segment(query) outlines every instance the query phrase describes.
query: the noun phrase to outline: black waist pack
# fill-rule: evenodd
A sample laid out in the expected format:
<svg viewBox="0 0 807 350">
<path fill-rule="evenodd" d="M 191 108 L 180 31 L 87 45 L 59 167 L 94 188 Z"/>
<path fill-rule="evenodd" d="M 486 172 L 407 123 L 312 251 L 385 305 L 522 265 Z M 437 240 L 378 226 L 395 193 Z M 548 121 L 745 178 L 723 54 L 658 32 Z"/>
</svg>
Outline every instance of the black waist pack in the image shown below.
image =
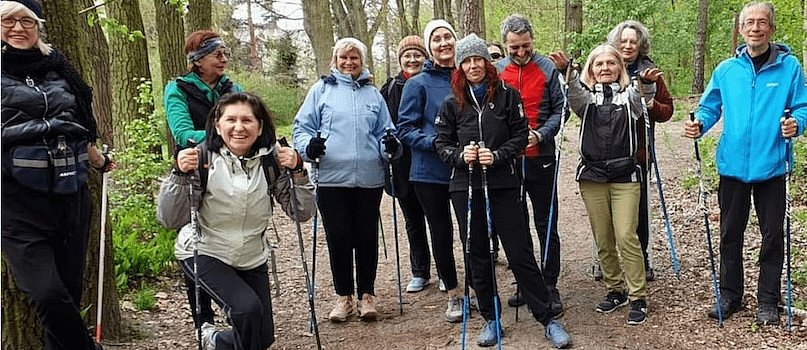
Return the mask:
<svg viewBox="0 0 807 350">
<path fill-rule="evenodd" d="M 54 140 L 36 145 L 22 145 L 14 146 L 4 152 L 3 163 L 4 173 L 8 174 L 21 185 L 29 189 L 43 193 L 51 193 L 64 195 L 77 193 L 82 186 L 87 181 L 88 173 L 88 166 L 87 141 L 81 141 L 67 142 L 64 136 L 59 136 Z"/>
</svg>

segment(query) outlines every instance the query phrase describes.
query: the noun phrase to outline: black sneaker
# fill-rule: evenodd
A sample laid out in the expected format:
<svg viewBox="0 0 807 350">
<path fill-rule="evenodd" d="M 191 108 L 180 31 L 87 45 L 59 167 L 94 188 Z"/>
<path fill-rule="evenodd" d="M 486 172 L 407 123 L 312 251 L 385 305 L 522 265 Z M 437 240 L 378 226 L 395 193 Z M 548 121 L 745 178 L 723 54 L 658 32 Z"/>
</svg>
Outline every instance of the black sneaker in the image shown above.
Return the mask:
<svg viewBox="0 0 807 350">
<path fill-rule="evenodd" d="M 517 292 L 507 299 L 507 304 L 511 307 L 519 307 L 526 304 L 526 302 L 523 297 L 522 293 Z"/>
<path fill-rule="evenodd" d="M 729 318 L 735 313 L 741 310 L 742 306 L 741 302 L 724 299 L 721 298 L 721 306 L 722 316 L 724 320 Z M 713 305 L 707 313 L 709 317 L 714 319 L 718 319 L 717 306 Z"/>
<path fill-rule="evenodd" d="M 759 325 L 779 325 L 779 311 L 777 305 L 773 304 L 761 303 L 758 306 L 756 317 L 756 323 Z"/>
<path fill-rule="evenodd" d="M 643 299 L 638 299 L 631 302 L 627 320 L 627 324 L 632 325 L 639 325 L 645 323 L 647 315 L 647 302 Z"/>
<path fill-rule="evenodd" d="M 652 267 L 648 267 L 646 268 L 645 277 L 647 282 L 651 282 L 656 280 L 656 275 L 654 270 Z"/>
<path fill-rule="evenodd" d="M 623 292 L 609 292 L 603 301 L 597 305 L 596 310 L 597 312 L 606 313 L 606 314 L 612 312 L 618 308 L 629 304 L 627 295 Z"/>
<path fill-rule="evenodd" d="M 552 287 L 548 287 L 550 303 L 550 309 L 553 315 L 553 319 L 558 319 L 562 317 L 564 313 L 562 302 L 560 297 L 559 292 L 556 287 Z"/>
</svg>

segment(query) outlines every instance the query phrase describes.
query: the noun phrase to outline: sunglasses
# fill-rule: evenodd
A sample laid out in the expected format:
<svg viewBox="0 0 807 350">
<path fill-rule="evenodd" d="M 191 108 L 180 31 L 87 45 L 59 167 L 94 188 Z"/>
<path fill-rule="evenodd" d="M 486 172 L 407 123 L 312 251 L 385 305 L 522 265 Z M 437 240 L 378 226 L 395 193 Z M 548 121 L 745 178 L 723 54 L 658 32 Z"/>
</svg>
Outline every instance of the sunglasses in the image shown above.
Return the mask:
<svg viewBox="0 0 807 350">
<path fill-rule="evenodd" d="M 495 60 L 500 59 L 504 56 L 503 55 L 499 53 L 493 52 L 495 53 L 490 54 L 491 58 Z"/>
</svg>

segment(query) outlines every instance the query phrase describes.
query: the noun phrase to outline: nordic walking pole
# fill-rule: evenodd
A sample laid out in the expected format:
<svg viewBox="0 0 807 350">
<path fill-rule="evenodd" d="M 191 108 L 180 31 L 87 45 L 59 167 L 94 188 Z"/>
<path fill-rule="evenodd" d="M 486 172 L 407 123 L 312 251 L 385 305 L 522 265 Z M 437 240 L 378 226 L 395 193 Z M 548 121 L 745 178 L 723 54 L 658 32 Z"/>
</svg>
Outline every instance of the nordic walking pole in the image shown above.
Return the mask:
<svg viewBox="0 0 807 350">
<path fill-rule="evenodd" d="M 788 332 L 792 332 L 792 291 L 791 268 L 791 203 L 790 190 L 791 168 L 792 167 L 791 158 L 793 154 L 791 138 L 785 138 L 785 217 L 786 251 L 786 308 L 787 328 Z M 791 111 L 789 108 L 784 110 L 784 117 L 786 121 L 791 117 Z"/>
<path fill-rule="evenodd" d="M 96 318 L 96 330 L 95 341 L 100 344 L 102 337 L 103 296 L 105 263 L 105 232 L 108 207 L 108 172 L 101 168 L 102 174 L 101 219 L 100 227 L 99 260 L 98 285 L 98 293 L 96 309 L 97 309 Z M 102 153 L 108 160 L 109 147 L 106 143 L 102 147 Z"/>
<path fill-rule="evenodd" d="M 196 175 L 195 169 L 189 177 L 189 187 L 190 217 L 190 222 L 193 235 L 193 241 L 194 245 L 193 252 L 193 271 L 195 302 L 195 308 L 194 312 L 197 320 L 201 320 L 201 303 L 200 299 L 201 289 L 199 281 L 198 266 L 198 246 L 201 239 L 201 235 L 198 224 L 198 220 L 196 204 L 194 198 L 194 190 L 193 188 Z M 202 350 L 201 333 L 201 324 L 197 329 L 197 338 L 198 350 Z M 192 139 L 188 139 L 187 143 L 189 148 L 195 148 L 198 144 Z"/>
<path fill-rule="evenodd" d="M 650 154 L 657 179 L 657 186 L 661 209 L 664 220 L 667 240 L 668 249 L 670 253 L 671 263 L 677 278 L 680 278 L 680 264 L 678 259 L 676 246 L 667 208 L 663 190 L 663 182 L 655 152 L 654 139 L 654 130 L 651 125 L 650 136 Z"/>
<path fill-rule="evenodd" d="M 314 159 L 313 165 L 314 175 L 312 181 L 314 186 L 315 200 L 315 204 L 316 208 L 314 214 L 312 222 L 312 267 L 310 283 L 311 283 L 311 292 L 314 298 L 316 295 L 316 268 L 317 246 L 318 213 L 319 182 L 320 156 Z M 310 324 L 309 330 L 314 331 L 316 327 L 316 320 L 312 317 Z M 317 130 L 316 137 L 321 139 L 321 130 Z"/>
<path fill-rule="evenodd" d="M 468 165 L 468 195 L 466 217 L 466 234 L 463 252 L 465 269 L 464 283 L 463 316 L 461 338 L 462 350 L 466 349 L 466 341 L 467 325 L 470 314 L 470 292 L 469 279 L 470 267 L 469 263 L 470 251 L 470 242 L 473 198 L 472 194 L 473 190 L 472 183 L 473 168 L 474 166 L 472 161 Z M 471 140 L 470 145 L 475 147 L 475 142 Z"/>
<path fill-rule="evenodd" d="M 392 203 L 392 208 L 393 212 L 392 215 L 393 223 L 396 259 L 397 281 L 397 285 L 398 299 L 400 314 L 403 315 L 403 303 L 401 283 L 401 275 L 400 258 L 398 238 L 397 209 L 396 197 L 394 179 L 394 172 L 392 164 L 393 153 L 387 153 L 389 163 L 390 177 L 390 188 Z M 386 129 L 386 135 L 392 136 L 392 129 Z M 385 246 L 385 259 L 386 257 L 386 244 Z"/>
<path fill-rule="evenodd" d="M 653 230 L 650 217 L 651 213 L 650 178 L 651 173 L 650 146 L 650 140 L 651 126 L 650 117 L 647 108 L 647 103 L 643 93 L 642 79 L 635 76 L 630 79 L 632 79 L 640 97 L 641 105 L 641 116 L 644 122 L 644 151 L 645 157 L 643 178 L 645 186 L 643 195 L 646 197 L 645 208 L 647 215 L 646 227 L 648 235 L 647 238 L 647 249 L 642 253 L 647 255 L 648 266 L 652 271 L 655 265 L 653 256 L 652 243 Z"/>
<path fill-rule="evenodd" d="M 493 297 L 495 317 L 496 326 L 497 344 L 498 350 L 501 350 L 502 343 L 500 323 L 498 287 L 497 286 L 494 255 L 495 253 L 493 243 L 494 238 L 493 233 L 493 218 L 488 185 L 487 180 L 487 166 L 482 164 L 482 182 L 486 213 L 486 220 L 489 243 L 493 289 Z M 479 142 L 480 148 L 485 148 L 485 143 L 481 139 Z"/>
<path fill-rule="evenodd" d="M 566 114 L 568 109 L 568 98 L 569 82 L 573 66 L 574 58 L 570 57 L 562 86 L 563 92 L 563 103 L 561 113 L 561 122 L 558 134 L 560 137 L 555 152 L 555 165 L 550 202 L 550 209 L 547 224 L 542 261 L 542 272 L 546 267 L 546 263 L 548 258 L 551 228 L 556 209 L 557 193 L 557 184 L 559 175 L 562 146 L 564 137 L 563 135 L 567 118 Z M 557 77 L 560 79 L 560 75 Z"/>
<path fill-rule="evenodd" d="M 314 299 L 314 288 L 311 277 L 310 278 L 305 252 L 301 224 L 296 214 L 298 201 L 296 191 L 296 187 L 293 176 L 290 169 L 286 168 L 285 171 L 289 179 L 290 189 L 290 195 L 292 202 L 291 206 L 293 213 L 292 218 L 295 224 L 298 240 L 298 244 L 300 251 L 300 256 L 304 274 L 308 297 L 310 323 L 317 342 L 317 349 L 321 350 L 322 348 L 318 326 L 316 319 L 316 315 Z M 277 141 L 282 147 L 289 147 L 288 143 L 284 137 Z"/>
<path fill-rule="evenodd" d="M 719 326 L 722 327 L 723 323 L 723 314 L 719 286 L 719 282 L 717 277 L 714 253 L 712 245 L 712 240 L 708 214 L 707 202 L 708 193 L 705 187 L 702 172 L 700 151 L 699 153 L 698 138 L 694 142 L 694 147 L 696 159 L 696 171 L 699 181 L 699 200 L 698 209 L 702 211 L 704 218 L 704 222 L 706 234 L 707 246 L 710 261 L 715 301 L 718 318 Z M 694 112 L 690 112 L 690 121 L 695 121 L 695 117 Z"/>
<path fill-rule="evenodd" d="M 384 256 L 385 261 L 388 257 L 386 245 L 383 223 L 381 218 L 379 215 L 379 220 L 378 220 L 382 242 Z"/>
</svg>

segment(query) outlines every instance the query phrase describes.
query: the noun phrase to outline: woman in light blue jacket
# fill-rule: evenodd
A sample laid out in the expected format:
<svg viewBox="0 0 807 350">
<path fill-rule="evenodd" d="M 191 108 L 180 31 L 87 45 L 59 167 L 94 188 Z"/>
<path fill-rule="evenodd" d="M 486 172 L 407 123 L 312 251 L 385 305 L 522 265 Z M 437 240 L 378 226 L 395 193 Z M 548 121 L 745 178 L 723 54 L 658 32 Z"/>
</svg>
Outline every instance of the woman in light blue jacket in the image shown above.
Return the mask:
<svg viewBox="0 0 807 350">
<path fill-rule="evenodd" d="M 318 176 L 314 175 L 319 184 L 317 200 L 326 234 L 334 286 L 339 297 L 329 317 L 331 321 L 342 322 L 356 313 L 353 294 L 359 297 L 359 316 L 364 320 L 374 320 L 377 316 L 374 287 L 378 258 L 378 238 L 377 225 L 388 154 L 397 155 L 401 148 L 393 135 L 393 126 L 385 101 L 376 87 L 372 85 L 366 63 L 367 48 L 355 38 L 342 38 L 335 44 L 331 64 L 331 73 L 320 80 L 311 88 L 293 123 L 293 137 L 295 146 L 305 160 L 319 166 Z M 353 259 L 355 249 L 356 280 L 354 285 Z M 326 155 L 326 146 L 331 149 Z"/>
</svg>

